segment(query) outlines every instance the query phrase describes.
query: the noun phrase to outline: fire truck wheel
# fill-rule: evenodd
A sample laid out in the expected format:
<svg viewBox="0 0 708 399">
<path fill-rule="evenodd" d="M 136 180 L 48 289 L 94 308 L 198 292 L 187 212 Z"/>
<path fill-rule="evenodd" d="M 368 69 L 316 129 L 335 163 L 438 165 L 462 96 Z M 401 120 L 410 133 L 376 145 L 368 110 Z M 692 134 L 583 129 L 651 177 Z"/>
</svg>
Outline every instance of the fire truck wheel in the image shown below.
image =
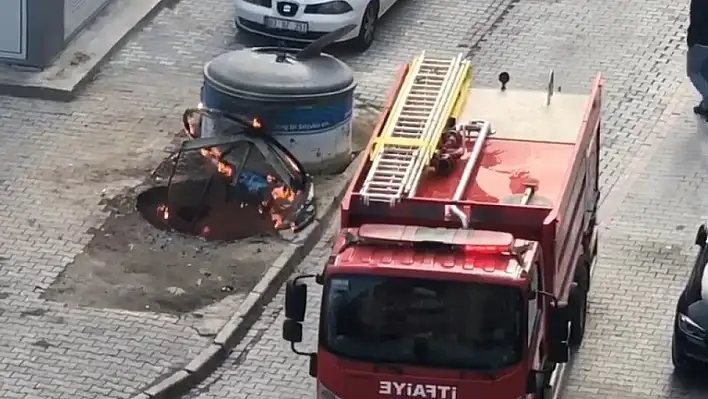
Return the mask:
<svg viewBox="0 0 708 399">
<path fill-rule="evenodd" d="M 574 280 L 581 288 L 587 292 L 591 291 L 590 290 L 591 278 L 590 271 L 591 265 L 591 261 L 588 256 L 584 254 L 579 259 L 575 274 Z"/>
<path fill-rule="evenodd" d="M 587 292 L 578 282 L 574 282 L 569 297 L 569 306 L 571 313 L 571 319 L 569 343 L 571 348 L 575 349 L 579 348 L 582 343 L 584 336 L 586 323 L 587 309 Z"/>
</svg>

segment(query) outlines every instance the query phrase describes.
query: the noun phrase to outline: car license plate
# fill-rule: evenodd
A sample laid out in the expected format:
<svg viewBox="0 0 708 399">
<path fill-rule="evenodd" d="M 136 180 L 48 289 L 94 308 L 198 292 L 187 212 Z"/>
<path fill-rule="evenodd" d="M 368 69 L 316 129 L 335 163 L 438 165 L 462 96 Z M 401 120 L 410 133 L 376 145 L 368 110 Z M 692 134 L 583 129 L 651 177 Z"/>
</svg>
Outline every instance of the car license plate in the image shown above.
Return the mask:
<svg viewBox="0 0 708 399">
<path fill-rule="evenodd" d="M 301 33 L 308 33 L 308 24 L 304 22 L 295 21 L 282 19 L 277 18 L 265 17 L 265 25 L 269 28 L 282 30 L 293 31 Z"/>
</svg>

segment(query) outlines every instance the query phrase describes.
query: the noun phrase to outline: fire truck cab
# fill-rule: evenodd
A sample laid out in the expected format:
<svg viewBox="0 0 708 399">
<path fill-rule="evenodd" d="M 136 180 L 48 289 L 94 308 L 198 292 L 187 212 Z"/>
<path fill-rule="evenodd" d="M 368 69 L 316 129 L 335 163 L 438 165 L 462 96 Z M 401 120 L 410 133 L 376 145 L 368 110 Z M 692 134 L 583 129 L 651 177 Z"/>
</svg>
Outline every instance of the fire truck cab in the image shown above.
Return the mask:
<svg viewBox="0 0 708 399">
<path fill-rule="evenodd" d="M 317 397 L 324 399 L 418 398 L 450 399 L 481 398 L 485 399 L 552 398 L 560 365 L 566 363 L 583 338 L 591 271 L 596 256 L 601 94 L 602 77 L 595 78 L 589 96 L 557 93 L 551 71 L 547 91 L 508 90 L 509 74 L 500 73 L 501 89 L 471 89 L 470 62 L 461 56 L 451 59 L 431 58 L 424 53 L 403 68 L 368 146 L 368 157 L 361 162 L 341 206 L 341 226 L 322 274 L 295 276 L 286 285 L 284 336 L 296 353 L 310 356 L 310 374 L 317 378 Z M 294 345 L 302 341 L 308 276 L 323 286 L 316 353 L 300 353 Z"/>
</svg>

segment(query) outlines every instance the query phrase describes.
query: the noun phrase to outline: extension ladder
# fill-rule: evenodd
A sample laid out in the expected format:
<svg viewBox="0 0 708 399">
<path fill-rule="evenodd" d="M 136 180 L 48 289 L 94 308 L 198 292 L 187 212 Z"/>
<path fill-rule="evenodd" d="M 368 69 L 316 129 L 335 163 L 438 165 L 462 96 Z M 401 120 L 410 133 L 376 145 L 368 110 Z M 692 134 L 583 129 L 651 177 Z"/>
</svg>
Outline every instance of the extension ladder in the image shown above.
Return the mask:
<svg viewBox="0 0 708 399">
<path fill-rule="evenodd" d="M 387 202 L 393 206 L 404 196 L 414 196 L 421 177 L 438 147 L 438 143 L 447 126 L 449 117 L 457 117 L 468 91 L 471 80 L 470 61 L 463 59 L 462 53 L 453 59 L 428 58 L 424 52 L 410 64 L 408 73 L 403 83 L 386 122 L 374 144 L 370 156 L 371 166 L 359 193 L 365 201 Z"/>
</svg>

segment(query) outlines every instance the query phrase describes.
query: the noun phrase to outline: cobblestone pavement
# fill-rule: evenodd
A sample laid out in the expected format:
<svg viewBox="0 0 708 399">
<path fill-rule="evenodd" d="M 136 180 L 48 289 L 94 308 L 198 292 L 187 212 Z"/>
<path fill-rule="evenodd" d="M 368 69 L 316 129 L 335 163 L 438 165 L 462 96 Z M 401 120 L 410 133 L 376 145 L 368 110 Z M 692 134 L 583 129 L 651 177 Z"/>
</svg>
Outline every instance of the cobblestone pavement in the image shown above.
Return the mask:
<svg viewBox="0 0 708 399">
<path fill-rule="evenodd" d="M 594 1 L 592 5 L 582 0 L 522 1 L 511 4 L 498 2 L 503 12 L 481 5 L 479 10 L 459 13 L 468 26 L 475 24 L 494 28 L 477 44 L 478 33 L 464 33 L 470 38 L 457 47 L 456 22 L 444 24 L 455 29 L 428 33 L 427 27 L 442 25 L 451 16 L 409 7 L 414 1 L 404 2 L 390 19 L 410 20 L 415 33 L 405 36 L 416 42 L 393 44 L 390 59 L 404 60 L 418 49 L 433 49 L 452 54 L 469 44 L 479 85 L 494 85 L 497 74 L 504 69 L 512 75 L 511 87 L 542 88 L 552 67 L 564 92 L 585 91 L 592 77 L 601 70 L 606 78 L 602 181 L 604 198 L 601 254 L 594 277 L 588 333 L 572 369 L 564 398 L 573 399 L 705 398 L 708 394 L 708 387 L 696 382 L 679 381 L 672 376 L 669 349 L 674 303 L 690 270 L 694 229 L 706 214 L 700 204 L 707 194 L 702 186 L 708 148 L 708 130 L 701 121 L 699 130 L 690 110 L 695 99 L 692 89 L 684 82 L 683 60 L 687 5 L 666 0 Z M 280 338 L 282 293 L 273 300 L 235 353 L 211 378 L 191 393 L 188 398 L 310 398 L 315 386 L 307 374 L 307 359 L 293 354 Z M 326 260 L 328 243 L 324 243 L 302 264 L 302 271 L 319 271 Z M 308 312 L 306 339 L 313 346 L 316 312 Z M 309 310 L 319 308 L 318 292 L 310 292 Z M 366 77 L 365 56 L 351 61 Z M 369 80 L 386 85 L 386 78 L 380 75 Z M 451 2 L 437 2 L 427 8 L 446 7 Z M 470 3 L 461 2 L 454 7 L 473 7 Z M 380 69 L 391 70 L 390 62 Z M 372 94 L 372 102 L 381 100 Z M 483 14 L 487 20 L 475 19 Z M 419 12 L 421 17 L 408 17 Z"/>
<path fill-rule="evenodd" d="M 281 289 L 270 304 L 266 307 L 260 319 L 255 323 L 239 345 L 234 350 L 234 355 L 227 359 L 220 368 L 198 387 L 183 397 L 189 399 L 257 399 L 302 399 L 315 397 L 314 381 L 308 374 L 308 357 L 295 355 L 281 337 L 283 317 L 282 306 L 284 299 L 284 289 Z M 321 286 L 312 283 L 308 288 L 307 318 L 304 324 L 304 339 L 300 348 L 315 348 L 317 327 L 317 309 L 319 309 Z M 329 255 L 335 224 L 331 227 L 321 241 L 306 258 L 297 269 L 298 273 L 315 273 L 320 272 Z"/>
<path fill-rule="evenodd" d="M 178 124 L 182 108 L 197 101 L 202 64 L 222 52 L 252 43 L 233 31 L 233 0 L 176 0 L 135 36 L 104 66 L 94 81 L 77 100 L 68 104 L 0 96 L 0 313 L 0 398 L 125 398 L 192 359 L 209 339 L 201 337 L 183 320 L 165 314 L 76 307 L 44 301 L 41 293 L 56 280 L 93 237 L 89 232 L 107 217 L 98 199 L 103 190 L 107 197 L 142 181 L 144 165 L 156 165 Z M 460 0 L 424 6 L 424 0 L 406 0 L 384 21 L 379 42 L 363 56 L 345 55 L 362 80 L 358 99 L 373 105 L 379 104 L 398 64 L 440 39 L 446 46 L 435 46 L 448 55 L 462 50 L 485 29 L 472 23 L 490 21 L 504 9 L 504 3 L 487 0 L 467 4 Z"/>
<path fill-rule="evenodd" d="M 577 356 L 568 383 L 566 399 L 657 399 L 672 398 L 695 399 L 708 397 L 708 382 L 691 379 L 681 380 L 672 375 L 670 352 L 671 337 L 676 301 L 688 278 L 696 253 L 693 243 L 697 226 L 708 217 L 704 199 L 708 192 L 703 175 L 708 165 L 708 129 L 705 121 L 698 121 L 689 113 L 695 101 L 694 89 L 687 83 L 680 87 L 655 127 L 647 132 L 656 140 L 633 163 L 627 175 L 625 198 L 607 206 L 617 208 L 611 217 L 605 219 L 606 226 L 602 236 L 600 258 L 594 274 L 588 330 L 584 344 Z"/>
<path fill-rule="evenodd" d="M 607 110 L 603 183 L 609 192 L 630 164 L 643 173 L 630 188 L 620 187 L 616 216 L 607 233 L 592 299 L 593 312 L 588 339 L 573 372 L 567 397 L 609 397 L 698 397 L 697 389 L 671 381 L 667 351 L 669 324 L 674 298 L 687 271 L 685 258 L 699 210 L 701 150 L 690 121 L 682 118 L 690 106 L 672 97 L 691 102 L 688 88 L 676 94 L 682 79 L 682 38 L 687 12 L 685 4 L 666 0 L 597 0 L 591 6 L 580 0 L 473 1 L 451 0 L 433 2 L 402 0 L 383 22 L 379 40 L 365 55 L 343 55 L 361 77 L 359 100 L 379 105 L 398 65 L 425 48 L 443 55 L 461 52 L 473 53 L 479 85 L 494 85 L 497 72 L 510 71 L 513 85 L 542 88 L 550 66 L 555 68 L 564 91 L 582 90 L 598 69 L 607 74 Z M 124 398 L 192 357 L 207 341 L 173 316 L 112 310 L 69 307 L 40 300 L 41 289 L 51 284 L 91 238 L 87 231 L 106 217 L 95 200 L 97 192 L 133 185 L 139 180 L 125 164 L 155 163 L 182 108 L 196 99 L 202 63 L 225 50 L 241 47 L 245 42 L 232 31 L 232 0 L 184 0 L 163 11 L 107 64 L 79 100 L 68 104 L 0 97 L 0 231 L 0 398 Z M 229 361 L 192 395 L 196 397 L 307 398 L 313 394 L 304 359 L 293 355 L 279 337 L 281 296 L 276 297 L 244 342 L 247 353 Z M 325 242 L 302 267 L 320 269 L 327 246 Z M 60 167 L 72 172 L 71 180 L 59 181 L 50 173 Z M 649 312 L 625 313 L 625 302 L 653 310 Z M 651 215 L 652 226 L 640 225 L 644 214 Z M 126 172 L 121 176 L 97 173 L 118 170 Z M 62 184 L 76 180 L 85 183 L 67 188 Z M 311 292 L 311 309 L 316 307 L 317 293 Z M 644 389 L 631 396 L 630 389 Z M 495 28 L 480 40 L 495 22 Z M 687 230 L 675 231 L 681 223 Z"/>
</svg>

